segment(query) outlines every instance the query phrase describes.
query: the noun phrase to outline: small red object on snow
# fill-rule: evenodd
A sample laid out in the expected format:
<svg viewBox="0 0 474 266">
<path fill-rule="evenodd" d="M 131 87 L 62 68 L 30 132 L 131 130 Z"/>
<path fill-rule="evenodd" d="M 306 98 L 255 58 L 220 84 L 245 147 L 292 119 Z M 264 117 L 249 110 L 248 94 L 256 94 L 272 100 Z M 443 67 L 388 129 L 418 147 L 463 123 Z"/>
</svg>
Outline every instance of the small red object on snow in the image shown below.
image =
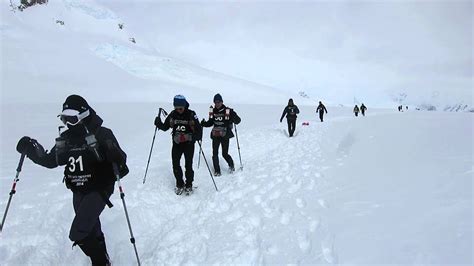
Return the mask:
<svg viewBox="0 0 474 266">
<path fill-rule="evenodd" d="M 302 125 L 305 126 L 309 126 L 309 122 L 303 122 Z"/>
</svg>

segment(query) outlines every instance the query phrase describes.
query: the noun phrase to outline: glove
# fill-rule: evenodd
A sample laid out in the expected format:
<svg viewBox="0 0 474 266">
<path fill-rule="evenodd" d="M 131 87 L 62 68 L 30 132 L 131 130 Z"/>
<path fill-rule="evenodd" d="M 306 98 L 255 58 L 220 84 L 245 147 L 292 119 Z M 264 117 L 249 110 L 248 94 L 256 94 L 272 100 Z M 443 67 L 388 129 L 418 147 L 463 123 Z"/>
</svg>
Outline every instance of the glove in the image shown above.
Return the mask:
<svg viewBox="0 0 474 266">
<path fill-rule="evenodd" d="M 202 141 L 202 134 L 203 136 L 202 131 L 198 134 L 194 134 L 194 137 L 195 141 Z"/>
<path fill-rule="evenodd" d="M 32 140 L 30 137 L 24 136 L 19 141 L 16 147 L 16 149 L 19 153 L 23 153 L 28 154 L 28 152 L 34 148 L 32 141 Z"/>
<path fill-rule="evenodd" d="M 108 141 L 107 144 L 106 156 L 106 160 L 111 163 L 115 163 L 119 164 L 123 163 L 124 159 L 123 155 L 119 148 L 118 148 L 116 144 L 115 144 L 110 141 Z"/>
<path fill-rule="evenodd" d="M 160 116 L 157 116 L 154 121 L 154 125 L 157 126 L 157 127 L 162 125 L 163 124 L 161 120 Z"/>
<path fill-rule="evenodd" d="M 200 123 L 202 124 L 200 125 L 204 125 L 205 123 L 206 122 L 204 118 L 203 118 Z"/>
<path fill-rule="evenodd" d="M 280 123 L 282 123 L 283 119 L 280 119 Z"/>
<path fill-rule="evenodd" d="M 30 158 L 35 156 L 37 157 L 41 157 L 45 154 L 45 150 L 44 149 L 35 139 L 31 139 L 30 137 L 24 136 L 19 141 L 16 148 L 19 153 L 25 154 Z"/>
</svg>

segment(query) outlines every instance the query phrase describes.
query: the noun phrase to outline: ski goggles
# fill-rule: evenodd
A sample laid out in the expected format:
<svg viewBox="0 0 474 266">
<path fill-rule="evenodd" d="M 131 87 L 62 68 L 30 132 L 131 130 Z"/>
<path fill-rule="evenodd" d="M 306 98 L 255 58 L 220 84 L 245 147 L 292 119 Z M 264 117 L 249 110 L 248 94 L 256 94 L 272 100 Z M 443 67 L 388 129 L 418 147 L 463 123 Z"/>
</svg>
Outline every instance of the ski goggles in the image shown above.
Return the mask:
<svg viewBox="0 0 474 266">
<path fill-rule="evenodd" d="M 88 110 L 85 111 L 81 113 L 79 111 L 70 109 L 65 109 L 62 113 L 57 116 L 61 118 L 59 119 L 66 125 L 70 125 L 74 126 L 80 123 L 82 120 L 90 115 L 90 111 Z"/>
</svg>

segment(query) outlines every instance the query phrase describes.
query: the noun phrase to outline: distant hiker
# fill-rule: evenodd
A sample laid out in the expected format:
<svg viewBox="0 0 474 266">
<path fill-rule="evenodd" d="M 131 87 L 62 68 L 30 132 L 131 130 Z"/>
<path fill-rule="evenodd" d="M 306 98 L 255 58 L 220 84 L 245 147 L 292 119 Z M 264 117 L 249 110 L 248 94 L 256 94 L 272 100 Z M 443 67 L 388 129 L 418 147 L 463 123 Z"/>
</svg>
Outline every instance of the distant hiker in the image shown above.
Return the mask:
<svg viewBox="0 0 474 266">
<path fill-rule="evenodd" d="M 109 198 L 113 192 L 116 179 L 113 168 L 113 163 L 118 166 L 121 178 L 129 172 L 126 163 L 126 155 L 121 149 L 114 135 L 110 129 L 102 126 L 103 121 L 81 96 L 71 94 L 65 101 L 62 107 L 62 111 L 59 116 L 61 120 L 68 129 L 60 134 L 56 140 L 56 144 L 48 153 L 36 140 L 25 136 L 18 142 L 17 151 L 25 154 L 35 163 L 48 168 L 53 168 L 64 165 L 64 180 L 66 187 L 73 192 L 73 205 L 75 214 L 68 237 L 91 259 L 92 265 L 110 265 L 109 259 L 99 217 L 106 205 L 111 206 Z"/>
<path fill-rule="evenodd" d="M 353 110 L 354 113 L 356 117 L 357 117 L 360 110 L 358 106 L 356 104 Z"/>
<path fill-rule="evenodd" d="M 401 112 L 402 110 L 402 106 L 400 106 L 402 105 L 398 106 L 398 111 Z"/>
<path fill-rule="evenodd" d="M 282 122 L 284 117 L 286 115 L 288 126 L 289 137 L 292 137 L 294 133 L 296 126 L 297 114 L 299 114 L 299 110 L 297 106 L 294 104 L 293 99 L 289 99 L 288 104 L 285 108 L 281 117 L 280 122 Z"/>
<path fill-rule="evenodd" d="M 321 121 L 322 123 L 323 121 L 324 111 L 327 115 L 327 110 L 325 106 L 323 105 L 321 101 L 319 101 L 319 104 L 316 110 L 316 112 L 319 112 L 319 117 Z"/>
<path fill-rule="evenodd" d="M 406 110 L 408 110 L 408 106 L 406 106 Z"/>
<path fill-rule="evenodd" d="M 360 109 L 361 112 L 363 116 L 365 116 L 365 112 L 367 109 L 367 108 L 362 102 Z"/>
<path fill-rule="evenodd" d="M 176 95 L 173 100 L 174 109 L 166 118 L 164 122 L 161 121 L 161 116 L 156 116 L 154 125 L 165 132 L 172 127 L 172 160 L 173 172 L 176 179 L 176 183 L 175 194 L 180 195 L 184 192 L 188 194 L 192 193 L 193 189 L 194 172 L 193 169 L 193 161 L 195 142 L 202 140 L 202 129 L 197 116 L 193 110 L 189 109 L 189 104 L 183 95 Z M 180 162 L 183 153 L 185 158 L 185 174 L 186 182 L 183 181 L 183 173 Z"/>
<path fill-rule="evenodd" d="M 212 140 L 214 173 L 215 176 L 221 176 L 221 170 L 219 162 L 219 147 L 222 146 L 222 155 L 229 166 L 229 170 L 231 173 L 235 171 L 234 163 L 232 157 L 228 154 L 230 138 L 234 137 L 232 130 L 234 124 L 238 125 L 241 121 L 241 119 L 233 109 L 228 107 L 223 104 L 223 99 L 220 94 L 216 94 L 213 99 L 214 107 L 211 106 L 209 112 L 209 117 L 208 121 L 202 120 L 200 124 L 204 127 L 213 127 L 210 136 Z"/>
</svg>

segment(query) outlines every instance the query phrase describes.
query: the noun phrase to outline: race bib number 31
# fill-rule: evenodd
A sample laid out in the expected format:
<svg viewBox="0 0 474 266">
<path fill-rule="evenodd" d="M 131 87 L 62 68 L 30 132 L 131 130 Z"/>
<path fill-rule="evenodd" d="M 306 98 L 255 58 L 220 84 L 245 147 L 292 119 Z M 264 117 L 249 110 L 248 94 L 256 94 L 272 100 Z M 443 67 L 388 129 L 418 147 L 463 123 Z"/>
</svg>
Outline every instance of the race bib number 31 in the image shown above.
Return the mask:
<svg viewBox="0 0 474 266">
<path fill-rule="evenodd" d="M 69 160 L 69 166 L 68 170 L 72 173 L 76 171 L 77 167 L 79 167 L 79 171 L 84 171 L 82 156 L 80 156 L 76 159 L 73 157 L 69 157 L 68 162 Z"/>
</svg>

